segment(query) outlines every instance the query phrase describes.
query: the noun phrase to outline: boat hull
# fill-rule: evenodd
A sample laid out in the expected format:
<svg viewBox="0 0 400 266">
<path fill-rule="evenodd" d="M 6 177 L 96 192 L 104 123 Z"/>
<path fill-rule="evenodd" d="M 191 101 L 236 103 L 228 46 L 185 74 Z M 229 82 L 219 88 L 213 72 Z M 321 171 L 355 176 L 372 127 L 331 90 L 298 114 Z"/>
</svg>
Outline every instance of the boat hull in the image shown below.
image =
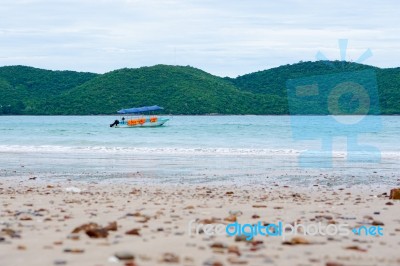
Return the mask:
<svg viewBox="0 0 400 266">
<path fill-rule="evenodd" d="M 131 123 L 129 126 L 127 122 L 123 123 L 121 123 L 115 128 L 136 128 L 153 127 L 157 127 L 162 126 L 170 119 L 164 118 L 158 118 L 157 121 L 153 122 L 147 119 L 146 120 L 144 123 L 140 124 L 139 123 L 137 124 L 132 125 Z"/>
</svg>

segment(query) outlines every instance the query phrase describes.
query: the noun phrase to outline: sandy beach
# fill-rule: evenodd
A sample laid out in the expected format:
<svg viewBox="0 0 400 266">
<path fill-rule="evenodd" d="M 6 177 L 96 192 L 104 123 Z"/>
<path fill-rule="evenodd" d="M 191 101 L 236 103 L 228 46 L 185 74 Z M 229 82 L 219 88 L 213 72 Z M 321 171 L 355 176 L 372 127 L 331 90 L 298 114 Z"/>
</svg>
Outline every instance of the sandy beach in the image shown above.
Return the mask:
<svg viewBox="0 0 400 266">
<path fill-rule="evenodd" d="M 317 1 L 295 0 L 276 1 L 122 0 L 12 0 L 0 2 L 0 102 L 0 266 L 400 266 L 400 22 L 400 4 L 395 1 Z"/>
<path fill-rule="evenodd" d="M 309 187 L 294 187 L 273 183 L 250 185 L 228 183 L 224 185 L 206 184 L 179 185 L 155 184 L 133 185 L 127 180 L 116 182 L 49 181 L 30 177 L 4 178 L 0 181 L 1 210 L 0 215 L 0 266 L 27 265 L 215 265 L 350 265 L 400 265 L 400 221 L 399 214 L 400 200 L 389 200 L 390 189 L 383 187 L 328 187 L 317 183 Z M 265 225 L 276 222 L 333 225 L 347 224 L 352 229 L 362 226 L 380 226 L 383 231 L 383 235 L 355 235 L 341 236 L 304 235 L 300 232 L 297 236 L 266 236 L 258 235 L 247 241 L 245 236 L 208 235 L 201 230 L 196 235 L 196 224 L 228 224 L 233 222 L 254 224 L 260 221 Z"/>
</svg>

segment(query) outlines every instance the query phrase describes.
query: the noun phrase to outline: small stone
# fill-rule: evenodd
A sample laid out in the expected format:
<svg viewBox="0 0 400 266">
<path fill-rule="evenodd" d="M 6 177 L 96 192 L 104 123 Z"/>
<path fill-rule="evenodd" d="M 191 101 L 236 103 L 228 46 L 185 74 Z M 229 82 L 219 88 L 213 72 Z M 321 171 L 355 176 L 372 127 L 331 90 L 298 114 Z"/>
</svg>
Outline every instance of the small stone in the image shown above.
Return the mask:
<svg viewBox="0 0 400 266">
<path fill-rule="evenodd" d="M 219 248 L 223 249 L 226 248 L 226 245 L 220 242 L 216 242 L 210 245 L 211 248 Z"/>
<path fill-rule="evenodd" d="M 110 223 L 107 227 L 103 228 L 96 223 L 87 223 L 75 228 L 72 232 L 72 234 L 75 234 L 80 232 L 83 231 L 91 238 L 106 238 L 108 235 L 108 231 L 110 231 L 114 229 L 116 229 L 117 225 L 116 222 L 112 222 L 114 223 Z"/>
<path fill-rule="evenodd" d="M 293 237 L 290 241 L 286 241 L 281 244 L 286 245 L 305 245 L 310 244 L 310 242 L 304 238 L 302 237 Z"/>
<path fill-rule="evenodd" d="M 385 224 L 383 222 L 376 220 L 375 219 L 372 223 L 373 226 L 382 226 Z"/>
<path fill-rule="evenodd" d="M 334 262 L 328 262 L 327 261 L 326 266 L 345 266 L 343 264 Z"/>
<path fill-rule="evenodd" d="M 190 264 L 188 263 L 193 264 L 194 262 L 194 258 L 190 257 L 184 257 L 184 263 L 187 263 Z"/>
<path fill-rule="evenodd" d="M 86 233 L 90 238 L 106 238 L 108 235 L 108 231 L 103 228 L 101 228 L 97 229 L 87 230 Z"/>
<path fill-rule="evenodd" d="M 394 188 L 396 189 L 392 189 L 391 188 L 390 195 L 389 199 L 398 200 L 400 200 L 400 188 Z"/>
<path fill-rule="evenodd" d="M 67 261 L 65 260 L 56 260 L 52 263 L 55 265 L 66 265 L 67 263 Z"/>
<path fill-rule="evenodd" d="M 225 249 L 226 249 L 226 245 L 220 242 L 216 242 L 210 245 L 210 246 L 212 249 L 214 253 L 219 253 L 223 254 Z"/>
<path fill-rule="evenodd" d="M 228 249 L 228 253 L 232 253 L 237 255 L 238 256 L 242 255 L 241 254 L 239 248 L 236 246 L 229 246 Z"/>
<path fill-rule="evenodd" d="M 118 227 L 117 222 L 115 221 L 110 223 L 108 223 L 110 224 L 103 228 L 106 230 L 109 231 L 117 231 Z"/>
<path fill-rule="evenodd" d="M 26 246 L 22 245 L 18 245 L 17 248 L 19 250 L 26 250 L 27 249 Z"/>
<path fill-rule="evenodd" d="M 230 257 L 229 256 L 228 261 L 230 264 L 239 265 L 243 265 L 248 264 L 248 261 L 238 258 Z"/>
<path fill-rule="evenodd" d="M 136 228 L 132 229 L 126 232 L 125 234 L 129 235 L 133 235 L 140 236 L 140 228 Z"/>
<path fill-rule="evenodd" d="M 74 233 L 78 233 L 82 231 L 88 231 L 86 230 L 96 229 L 100 227 L 97 223 L 87 223 L 75 228 L 72 232 L 74 235 Z"/>
<path fill-rule="evenodd" d="M 121 252 L 117 252 L 113 255 L 120 260 L 134 260 L 135 256 L 132 253 L 123 251 Z"/>
<path fill-rule="evenodd" d="M 200 224 L 211 224 L 220 222 L 221 220 L 216 218 L 213 218 L 209 219 L 204 219 L 199 221 Z"/>
<path fill-rule="evenodd" d="M 238 242 L 248 242 L 247 237 L 248 236 L 242 235 L 236 235 L 235 237 L 235 241 Z"/>
<path fill-rule="evenodd" d="M 65 251 L 63 252 L 68 253 L 74 253 L 78 254 L 80 253 L 84 253 L 84 250 L 82 249 L 73 248 L 75 249 L 67 249 L 69 248 L 63 250 Z"/>
<path fill-rule="evenodd" d="M 180 261 L 178 256 L 172 253 L 164 253 L 163 256 L 162 261 L 168 263 L 179 263 L 179 261 Z"/>
<path fill-rule="evenodd" d="M 349 246 L 344 249 L 351 250 L 362 252 L 366 252 L 368 250 L 364 249 L 363 249 L 357 246 Z"/>
<path fill-rule="evenodd" d="M 223 266 L 222 262 L 221 262 L 214 258 L 210 258 L 212 259 L 209 259 L 203 262 L 203 266 Z"/>
<path fill-rule="evenodd" d="M 137 264 L 136 264 L 132 261 L 127 261 L 129 262 L 125 262 L 124 266 L 137 266 Z"/>
<path fill-rule="evenodd" d="M 240 216 L 244 213 L 242 211 L 238 210 L 233 210 L 229 211 L 229 214 L 233 216 Z"/>
<path fill-rule="evenodd" d="M 231 222 L 236 222 L 237 221 L 237 217 L 234 215 L 230 215 L 230 216 L 225 218 L 224 221 Z"/>
<path fill-rule="evenodd" d="M 67 192 L 78 193 L 82 192 L 82 190 L 76 187 L 67 187 L 69 188 L 65 188 L 66 193 Z"/>
<path fill-rule="evenodd" d="M 265 242 L 264 241 L 260 240 L 259 240 L 254 240 L 250 243 L 254 246 L 261 245 Z"/>
<path fill-rule="evenodd" d="M 136 212 L 134 213 L 127 213 L 126 216 L 139 217 L 143 216 L 142 215 L 140 212 Z"/>
<path fill-rule="evenodd" d="M 79 240 L 80 238 L 80 236 L 79 235 L 74 233 L 75 234 L 70 234 L 66 237 L 69 239 L 74 240 Z"/>
</svg>

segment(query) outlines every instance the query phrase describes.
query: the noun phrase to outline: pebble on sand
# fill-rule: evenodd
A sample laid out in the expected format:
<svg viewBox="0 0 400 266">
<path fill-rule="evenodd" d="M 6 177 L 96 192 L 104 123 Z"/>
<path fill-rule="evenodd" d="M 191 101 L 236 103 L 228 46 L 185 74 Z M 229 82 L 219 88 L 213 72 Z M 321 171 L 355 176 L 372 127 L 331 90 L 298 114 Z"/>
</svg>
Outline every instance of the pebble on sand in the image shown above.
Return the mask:
<svg viewBox="0 0 400 266">
<path fill-rule="evenodd" d="M 349 246 L 344 249 L 351 250 L 362 252 L 367 252 L 367 250 L 365 249 L 363 249 L 357 246 Z"/>
<path fill-rule="evenodd" d="M 210 258 L 203 262 L 203 266 L 223 266 L 223 263 L 218 260 L 215 258 Z"/>
<path fill-rule="evenodd" d="M 55 265 L 66 265 L 67 263 L 67 261 L 65 260 L 56 260 L 52 263 Z"/>
<path fill-rule="evenodd" d="M 179 263 L 180 261 L 179 256 L 172 253 L 164 253 L 162 257 L 162 260 L 160 261 L 167 263 Z"/>
<path fill-rule="evenodd" d="M 327 261 L 326 266 L 345 266 L 343 264 L 334 262 L 328 262 Z"/>
<path fill-rule="evenodd" d="M 27 249 L 25 245 L 18 245 L 17 248 L 19 250 L 26 250 Z"/>
<path fill-rule="evenodd" d="M 63 252 L 68 253 L 73 253 L 77 254 L 84 253 L 84 251 L 85 250 L 76 248 L 72 249 L 67 248 L 63 250 L 65 251 Z"/>
<path fill-rule="evenodd" d="M 396 189 L 391 189 L 390 194 L 390 195 L 389 199 L 400 200 L 400 188 L 394 188 Z"/>
<path fill-rule="evenodd" d="M 66 193 L 67 192 L 78 193 L 82 192 L 82 190 L 76 187 L 69 187 L 65 188 Z"/>
<path fill-rule="evenodd" d="M 294 237 L 289 241 L 285 241 L 281 244 L 286 245 L 305 245 L 312 244 L 309 241 L 302 237 Z"/>
<path fill-rule="evenodd" d="M 135 257 L 132 253 L 125 251 L 121 251 L 123 252 L 117 252 L 113 255 L 120 260 L 134 260 L 135 258 Z"/>
<path fill-rule="evenodd" d="M 375 219 L 372 223 L 373 226 L 384 226 L 384 223 L 380 221 L 376 220 Z"/>
<path fill-rule="evenodd" d="M 115 221 L 110 223 L 108 223 L 110 224 L 103 228 L 106 230 L 109 231 L 117 231 L 118 227 L 117 222 Z"/>
<path fill-rule="evenodd" d="M 125 234 L 129 235 L 133 235 L 140 236 L 140 228 L 136 228 L 132 229 L 126 232 Z"/>
<path fill-rule="evenodd" d="M 105 238 L 108 236 L 108 232 L 111 231 L 117 231 L 117 224 L 115 221 L 110 223 L 106 227 L 102 227 L 96 223 L 87 223 L 75 228 L 72 232 L 72 234 L 76 234 L 82 231 L 83 231 L 91 238 Z"/>
</svg>

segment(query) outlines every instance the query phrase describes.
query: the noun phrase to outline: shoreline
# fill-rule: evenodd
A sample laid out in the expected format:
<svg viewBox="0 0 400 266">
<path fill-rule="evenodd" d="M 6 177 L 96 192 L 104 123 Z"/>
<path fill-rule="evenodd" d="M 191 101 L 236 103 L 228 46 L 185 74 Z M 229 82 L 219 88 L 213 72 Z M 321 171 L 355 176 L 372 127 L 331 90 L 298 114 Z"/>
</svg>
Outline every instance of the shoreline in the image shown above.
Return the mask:
<svg viewBox="0 0 400 266">
<path fill-rule="evenodd" d="M 192 116 L 197 117 L 205 116 L 203 117 L 217 117 L 222 116 L 220 117 L 229 116 L 264 116 L 271 117 L 269 116 L 278 117 L 303 116 L 317 116 L 315 117 L 335 116 L 331 114 L 157 114 L 157 116 L 167 116 L 188 117 Z M 21 117 L 25 116 L 30 117 L 35 116 L 42 117 L 46 117 L 46 116 L 50 117 L 54 116 L 58 117 L 87 116 L 91 117 L 94 116 L 124 116 L 120 114 L 96 114 L 76 115 L 58 114 L 60 115 L 52 114 L 54 115 L 36 114 L 1 114 L 0 117 Z M 366 115 L 360 114 L 342 114 L 341 116 L 380 116 L 385 117 L 400 116 L 400 114 L 381 114 L 377 115 L 371 114 Z M 126 117 L 130 115 L 125 115 Z"/>
</svg>

